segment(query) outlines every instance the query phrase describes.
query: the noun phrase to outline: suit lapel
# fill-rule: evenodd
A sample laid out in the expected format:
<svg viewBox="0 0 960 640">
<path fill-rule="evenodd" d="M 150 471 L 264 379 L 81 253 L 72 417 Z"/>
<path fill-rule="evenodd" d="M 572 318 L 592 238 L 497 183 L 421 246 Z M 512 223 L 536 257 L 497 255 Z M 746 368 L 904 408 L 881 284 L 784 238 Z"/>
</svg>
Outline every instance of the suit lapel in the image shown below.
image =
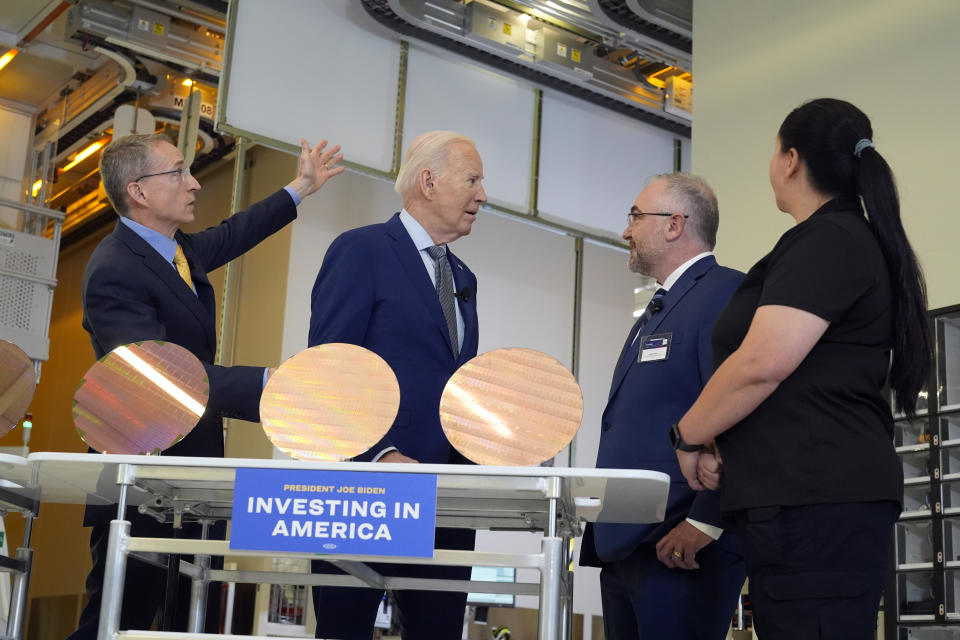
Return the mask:
<svg viewBox="0 0 960 640">
<path fill-rule="evenodd" d="M 398 212 L 386 224 L 387 233 L 393 240 L 392 247 L 403 268 L 425 306 L 429 316 L 433 318 L 435 326 L 443 338 L 452 356 L 452 350 L 449 334 L 437 293 L 426 270 L 420 254 L 399 218 Z"/>
<path fill-rule="evenodd" d="M 614 371 L 613 379 L 609 393 L 608 401 L 612 398 L 630 364 L 628 357 L 632 349 L 634 342 L 633 338 L 637 333 L 639 325 L 642 320 L 642 313 L 632 326 L 628 334 Z"/>
<path fill-rule="evenodd" d="M 214 330 L 210 312 L 204 307 L 199 299 L 181 278 L 173 265 L 166 262 L 160 254 L 138 235 L 124 224 L 118 221 L 114 234 L 135 254 L 141 257 L 146 268 L 168 287 L 173 297 L 190 310 L 204 329 L 208 339 L 215 348 L 215 334 L 211 335 Z M 191 274 L 196 282 L 196 277 L 193 272 L 195 262 L 188 254 L 188 260 L 191 264 Z M 202 280 L 206 281 L 205 273 Z"/>
<path fill-rule="evenodd" d="M 663 299 L 663 306 L 661 311 L 652 315 L 642 331 L 643 336 L 655 334 L 684 296 L 709 269 L 716 265 L 716 259 L 712 256 L 708 256 L 691 265 L 673 285 Z M 612 400 L 634 362 L 637 360 L 642 340 L 640 335 L 631 345 L 630 343 L 636 330 L 636 322 L 628 338 L 614 374 L 608 401 Z"/>
</svg>

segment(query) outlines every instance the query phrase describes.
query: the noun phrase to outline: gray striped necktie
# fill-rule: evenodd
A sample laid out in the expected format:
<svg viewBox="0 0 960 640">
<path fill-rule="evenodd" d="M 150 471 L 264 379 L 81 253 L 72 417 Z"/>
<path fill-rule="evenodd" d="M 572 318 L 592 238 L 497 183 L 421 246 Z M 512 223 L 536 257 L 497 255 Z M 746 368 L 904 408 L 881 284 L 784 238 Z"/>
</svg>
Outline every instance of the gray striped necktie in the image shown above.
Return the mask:
<svg viewBox="0 0 960 640">
<path fill-rule="evenodd" d="M 453 273 L 446 255 L 445 245 L 437 245 L 426 248 L 427 252 L 434 261 L 434 272 L 437 292 L 446 322 L 451 342 L 454 360 L 458 359 L 459 351 L 456 312 L 454 304 L 454 290 Z"/>
</svg>

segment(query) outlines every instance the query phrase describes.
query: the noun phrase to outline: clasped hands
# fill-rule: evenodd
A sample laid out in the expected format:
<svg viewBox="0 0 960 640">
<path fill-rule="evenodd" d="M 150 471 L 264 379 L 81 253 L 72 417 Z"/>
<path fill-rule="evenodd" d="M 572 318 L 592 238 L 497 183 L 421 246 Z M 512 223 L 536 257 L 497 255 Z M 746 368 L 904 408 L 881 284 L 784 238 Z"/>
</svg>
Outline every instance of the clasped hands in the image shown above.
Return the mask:
<svg viewBox="0 0 960 640">
<path fill-rule="evenodd" d="M 700 451 L 692 452 L 685 452 L 678 450 L 676 452 L 681 470 L 691 488 L 699 491 L 704 489 L 715 490 L 719 488 L 722 469 L 722 459 L 714 441 L 710 441 Z"/>
</svg>

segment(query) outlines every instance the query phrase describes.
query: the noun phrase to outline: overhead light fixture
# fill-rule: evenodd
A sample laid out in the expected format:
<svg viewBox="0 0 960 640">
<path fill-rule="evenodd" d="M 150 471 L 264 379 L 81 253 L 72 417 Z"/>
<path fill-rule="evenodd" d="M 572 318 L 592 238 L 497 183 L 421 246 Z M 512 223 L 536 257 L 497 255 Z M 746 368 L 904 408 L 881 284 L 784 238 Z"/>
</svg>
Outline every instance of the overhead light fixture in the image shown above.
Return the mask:
<svg viewBox="0 0 960 640">
<path fill-rule="evenodd" d="M 648 75 L 648 78 L 654 78 L 667 71 L 674 69 L 676 67 L 670 66 L 665 66 L 665 67 L 655 72 Z"/>
<path fill-rule="evenodd" d="M 89 145 L 74 156 L 73 160 L 61 169 L 63 171 L 68 171 L 104 146 L 105 140 L 100 139 L 94 142 Z"/>
<path fill-rule="evenodd" d="M 16 49 L 10 49 L 0 57 L 0 69 L 2 69 L 20 52 Z"/>
<path fill-rule="evenodd" d="M 43 179 L 39 179 L 33 183 L 31 191 L 32 197 L 36 198 L 41 188 L 43 183 Z"/>
<path fill-rule="evenodd" d="M 193 84 L 193 80 L 189 78 L 187 78 L 182 81 L 182 85 L 187 87 L 191 87 Z"/>
</svg>

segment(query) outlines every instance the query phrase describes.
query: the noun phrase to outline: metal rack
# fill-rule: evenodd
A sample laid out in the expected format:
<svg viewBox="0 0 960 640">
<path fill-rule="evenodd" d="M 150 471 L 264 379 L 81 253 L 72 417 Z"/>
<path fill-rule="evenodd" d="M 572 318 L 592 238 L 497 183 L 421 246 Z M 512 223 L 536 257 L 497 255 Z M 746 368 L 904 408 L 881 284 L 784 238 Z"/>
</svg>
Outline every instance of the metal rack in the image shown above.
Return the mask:
<svg viewBox="0 0 960 640">
<path fill-rule="evenodd" d="M 904 467 L 904 510 L 895 526 L 893 555 L 886 588 L 885 607 L 887 638 L 899 640 L 938 640 L 960 637 L 960 305 L 930 311 L 935 338 L 935 364 L 932 379 L 918 399 L 917 417 L 908 419 L 894 407 L 895 418 L 894 444 Z"/>
<path fill-rule="evenodd" d="M 39 512 L 39 491 L 30 488 L 35 482 L 36 477 L 23 457 L 0 454 L 0 478 L 15 477 L 19 484 L 9 483 L 0 484 L 0 515 L 5 516 L 11 512 L 18 512 L 24 517 L 24 529 L 22 545 L 18 547 L 12 557 L 0 556 L 0 572 L 12 573 L 13 581 L 5 631 L 0 636 L 3 640 L 23 640 L 25 630 L 28 595 L 33 558 L 33 550 L 30 546 L 33 522 Z"/>
<path fill-rule="evenodd" d="M 239 468 L 429 474 L 437 477 L 436 525 L 478 529 L 507 529 L 544 532 L 540 551 L 530 554 L 436 549 L 432 558 L 392 558 L 390 562 L 458 566 L 522 567 L 539 571 L 539 583 L 499 583 L 382 576 L 365 563 L 373 557 L 357 555 L 326 555 L 322 558 L 344 570 L 347 575 L 287 573 L 280 571 L 234 571 L 210 569 L 210 556 L 315 557 L 317 552 L 251 551 L 230 548 L 230 541 L 175 538 L 142 538 L 130 536 L 130 521 L 112 520 L 101 613 L 99 637 L 130 640 L 153 638 L 212 638 L 197 631 L 203 627 L 205 594 L 210 581 L 304 585 L 329 584 L 397 589 L 480 591 L 540 596 L 540 640 L 569 639 L 572 628 L 572 538 L 581 534 L 581 520 L 638 523 L 663 520 L 670 478 L 661 472 L 637 470 L 372 463 L 330 463 L 278 460 L 257 460 L 58 453 L 35 453 L 26 458 L 0 456 L 0 475 L 13 495 L 26 495 L 45 502 L 115 504 L 121 519 L 128 505 L 168 522 L 193 521 L 204 523 L 231 518 L 234 483 Z M 126 558 L 132 554 L 157 559 L 156 553 L 194 555 L 193 563 L 179 562 L 180 573 L 193 579 L 189 633 L 118 630 Z"/>
<path fill-rule="evenodd" d="M 0 198 L 0 206 L 18 212 L 18 230 L 0 228 L 0 338 L 14 343 L 26 353 L 34 363 L 39 377 L 41 363 L 49 358 L 49 330 L 53 293 L 57 284 L 56 275 L 62 223 L 65 215 L 61 212 L 35 205 Z"/>
</svg>

